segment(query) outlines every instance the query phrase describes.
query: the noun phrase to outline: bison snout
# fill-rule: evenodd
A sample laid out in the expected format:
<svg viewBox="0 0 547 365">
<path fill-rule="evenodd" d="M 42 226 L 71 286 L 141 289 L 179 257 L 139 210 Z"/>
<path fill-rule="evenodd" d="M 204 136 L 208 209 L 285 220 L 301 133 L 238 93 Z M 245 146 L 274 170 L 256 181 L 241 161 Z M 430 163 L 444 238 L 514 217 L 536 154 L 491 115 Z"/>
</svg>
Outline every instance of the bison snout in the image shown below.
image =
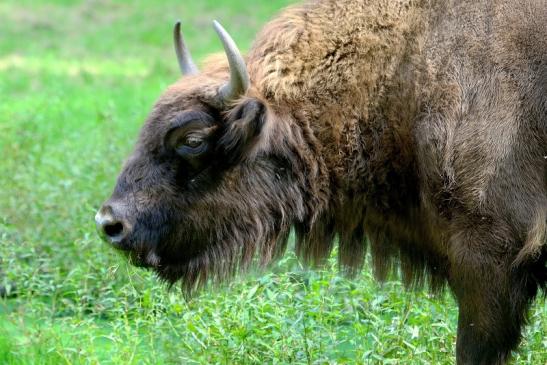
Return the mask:
<svg viewBox="0 0 547 365">
<path fill-rule="evenodd" d="M 98 231 L 102 238 L 115 246 L 121 246 L 124 239 L 129 234 L 130 228 L 129 224 L 121 216 L 121 212 L 119 212 L 115 205 L 104 205 L 97 213 L 95 216 L 95 220 Z"/>
</svg>

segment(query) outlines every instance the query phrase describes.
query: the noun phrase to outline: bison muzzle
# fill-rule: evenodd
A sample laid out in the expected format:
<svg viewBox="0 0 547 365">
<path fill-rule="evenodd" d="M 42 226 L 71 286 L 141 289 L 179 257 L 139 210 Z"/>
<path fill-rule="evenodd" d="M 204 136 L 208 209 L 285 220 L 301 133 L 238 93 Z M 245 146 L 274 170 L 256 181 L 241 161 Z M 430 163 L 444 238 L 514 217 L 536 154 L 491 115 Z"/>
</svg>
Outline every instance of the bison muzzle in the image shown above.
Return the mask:
<svg viewBox="0 0 547 365">
<path fill-rule="evenodd" d="M 241 55 L 229 34 L 217 22 L 213 23 L 227 55 L 206 60 L 201 72 L 192 60 L 176 23 L 174 34 L 176 52 L 184 77 L 167 89 L 154 106 L 142 130 L 134 151 L 126 162 L 111 197 L 98 212 L 95 220 L 104 237 L 137 265 L 152 268 L 164 281 L 181 283 L 188 293 L 210 280 L 227 279 L 256 260 L 265 265 L 284 253 L 290 231 L 295 231 L 297 253 L 308 264 L 322 264 L 337 243 L 341 269 L 350 275 L 360 272 L 368 246 L 375 274 L 381 281 L 395 270 L 409 288 L 424 284 L 436 293 L 448 285 L 458 300 L 457 364 L 505 364 L 518 343 L 530 304 L 547 283 L 547 8 L 544 0 L 417 1 L 405 0 L 314 0 L 288 9 L 262 29 L 246 57 Z"/>
</svg>

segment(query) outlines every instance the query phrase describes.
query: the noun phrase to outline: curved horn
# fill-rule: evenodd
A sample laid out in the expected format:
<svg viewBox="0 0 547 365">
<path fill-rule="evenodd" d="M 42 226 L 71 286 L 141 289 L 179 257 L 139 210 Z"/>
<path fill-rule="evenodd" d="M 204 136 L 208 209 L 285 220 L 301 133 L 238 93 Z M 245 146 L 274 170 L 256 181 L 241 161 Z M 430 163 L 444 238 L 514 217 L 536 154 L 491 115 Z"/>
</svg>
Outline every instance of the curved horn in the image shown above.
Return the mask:
<svg viewBox="0 0 547 365">
<path fill-rule="evenodd" d="M 230 70 L 230 81 L 220 89 L 220 98 L 223 102 L 227 102 L 233 100 L 242 95 L 247 91 L 250 85 L 250 80 L 245 62 L 232 38 L 224 28 L 216 20 L 212 23 L 222 43 L 229 62 Z"/>
<path fill-rule="evenodd" d="M 180 28 L 181 28 L 181 24 L 180 20 L 175 23 L 173 32 L 174 42 L 175 49 L 180 69 L 183 75 L 193 75 L 199 73 L 197 66 L 193 62 L 191 55 L 183 40 Z"/>
</svg>

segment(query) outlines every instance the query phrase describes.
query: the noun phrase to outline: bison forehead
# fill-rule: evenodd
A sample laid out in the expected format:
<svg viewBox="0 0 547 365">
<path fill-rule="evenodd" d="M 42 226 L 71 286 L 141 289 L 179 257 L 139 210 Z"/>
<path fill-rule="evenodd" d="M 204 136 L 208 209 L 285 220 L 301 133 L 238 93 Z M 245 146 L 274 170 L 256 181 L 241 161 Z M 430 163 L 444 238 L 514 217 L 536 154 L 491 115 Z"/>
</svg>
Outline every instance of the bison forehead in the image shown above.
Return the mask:
<svg viewBox="0 0 547 365">
<path fill-rule="evenodd" d="M 151 142 L 159 139 L 166 131 L 181 112 L 193 110 L 211 114 L 214 118 L 219 118 L 224 111 L 220 110 L 215 105 L 216 97 L 219 89 L 225 81 L 221 79 L 212 79 L 211 77 L 200 75 L 188 76 L 181 79 L 167 89 L 156 102 L 141 131 L 140 140 L 142 143 Z"/>
</svg>

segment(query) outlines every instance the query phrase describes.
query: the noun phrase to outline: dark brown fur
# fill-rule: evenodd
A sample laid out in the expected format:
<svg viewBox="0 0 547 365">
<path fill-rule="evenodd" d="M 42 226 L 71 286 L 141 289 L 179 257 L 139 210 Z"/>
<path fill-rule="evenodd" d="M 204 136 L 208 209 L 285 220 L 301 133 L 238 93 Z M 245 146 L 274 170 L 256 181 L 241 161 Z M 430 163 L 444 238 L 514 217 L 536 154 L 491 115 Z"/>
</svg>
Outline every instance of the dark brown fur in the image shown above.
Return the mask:
<svg viewBox="0 0 547 365">
<path fill-rule="evenodd" d="M 123 205 L 123 217 L 133 229 L 123 246 L 138 264 L 152 266 L 162 278 L 193 290 L 210 279 L 223 279 L 248 266 L 257 255 L 264 265 L 284 252 L 291 227 L 296 231 L 298 254 L 309 263 L 322 263 L 338 241 L 341 268 L 351 274 L 359 272 L 369 245 L 375 273 L 380 280 L 399 267 L 404 283 L 411 287 L 427 282 L 434 292 L 448 284 L 457 298 L 460 310 L 457 350 L 458 364 L 504 364 L 518 343 L 527 311 L 538 290 L 547 286 L 547 3 L 543 0 L 515 2 L 508 0 L 457 1 L 317 0 L 287 9 L 260 32 L 246 59 L 253 87 L 243 98 L 220 110 L 214 102 L 219 88 L 229 76 L 225 59 L 211 58 L 200 75 L 182 78 L 159 99 L 143 129 L 137 147 L 121 174 L 109 204 Z M 189 110 L 200 111 L 211 118 L 202 128 L 207 141 L 206 154 L 183 160 L 166 145 L 166 134 Z"/>
</svg>

